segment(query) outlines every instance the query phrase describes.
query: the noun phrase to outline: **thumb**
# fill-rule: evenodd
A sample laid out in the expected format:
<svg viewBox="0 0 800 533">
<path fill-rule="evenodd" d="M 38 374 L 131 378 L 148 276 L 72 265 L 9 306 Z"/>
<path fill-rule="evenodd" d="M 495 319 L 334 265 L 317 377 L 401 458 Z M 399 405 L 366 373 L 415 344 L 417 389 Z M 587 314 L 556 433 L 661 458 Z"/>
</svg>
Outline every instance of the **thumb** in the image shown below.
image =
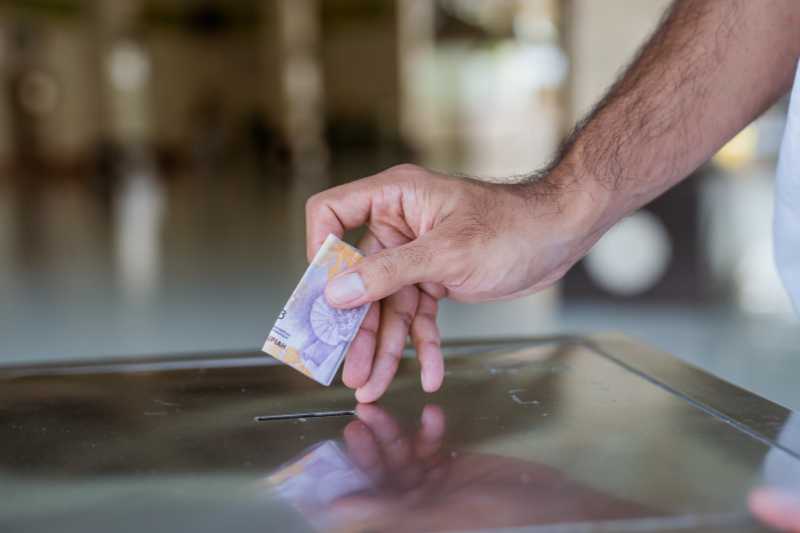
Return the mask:
<svg viewBox="0 0 800 533">
<path fill-rule="evenodd" d="M 332 279 L 326 287 L 325 294 L 328 301 L 333 307 L 350 308 L 379 300 L 396 292 L 406 286 L 427 281 L 436 281 L 437 273 L 436 263 L 438 263 L 429 239 L 422 237 L 407 244 L 394 248 L 387 249 L 365 258 L 346 271 Z"/>
</svg>

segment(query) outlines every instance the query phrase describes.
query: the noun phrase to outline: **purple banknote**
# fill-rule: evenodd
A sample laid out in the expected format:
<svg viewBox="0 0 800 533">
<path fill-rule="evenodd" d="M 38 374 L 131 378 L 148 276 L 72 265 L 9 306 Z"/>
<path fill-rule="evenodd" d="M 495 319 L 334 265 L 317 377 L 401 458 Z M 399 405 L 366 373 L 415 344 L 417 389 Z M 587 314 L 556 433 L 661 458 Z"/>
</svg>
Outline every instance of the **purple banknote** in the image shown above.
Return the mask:
<svg viewBox="0 0 800 533">
<path fill-rule="evenodd" d="M 344 310 L 332 308 L 325 299 L 324 292 L 328 280 L 353 265 L 364 257 L 359 251 L 333 235 L 329 235 L 308 268 L 280 314 L 263 347 L 263 351 L 289 365 L 322 384 L 330 385 L 340 365 L 368 310 L 369 304 L 352 309 Z"/>
</svg>

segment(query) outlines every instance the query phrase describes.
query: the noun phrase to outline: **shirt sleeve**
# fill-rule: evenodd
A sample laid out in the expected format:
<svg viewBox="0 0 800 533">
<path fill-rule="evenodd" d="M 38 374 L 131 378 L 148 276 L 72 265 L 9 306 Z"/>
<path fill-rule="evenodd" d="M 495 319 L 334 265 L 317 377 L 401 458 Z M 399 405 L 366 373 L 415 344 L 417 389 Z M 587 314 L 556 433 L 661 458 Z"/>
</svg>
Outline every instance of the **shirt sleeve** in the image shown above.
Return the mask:
<svg viewBox="0 0 800 533">
<path fill-rule="evenodd" d="M 800 312 L 800 67 L 798 69 L 790 100 L 789 113 L 781 147 L 777 172 L 774 224 L 775 262 L 784 285 L 792 300 L 796 314 Z"/>
</svg>

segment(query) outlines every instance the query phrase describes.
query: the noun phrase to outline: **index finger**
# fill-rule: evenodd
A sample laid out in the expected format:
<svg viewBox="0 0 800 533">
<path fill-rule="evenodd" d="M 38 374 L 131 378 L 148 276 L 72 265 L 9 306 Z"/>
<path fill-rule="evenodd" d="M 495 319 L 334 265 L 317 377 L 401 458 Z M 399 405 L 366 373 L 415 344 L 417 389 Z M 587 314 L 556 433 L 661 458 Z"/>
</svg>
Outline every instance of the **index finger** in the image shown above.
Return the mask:
<svg viewBox="0 0 800 533">
<path fill-rule="evenodd" d="M 366 223 L 372 208 L 372 193 L 375 189 L 374 184 L 374 177 L 369 177 L 354 182 L 342 185 L 317 193 L 308 199 L 305 210 L 306 218 L 307 259 L 311 261 L 329 234 L 342 238 L 345 230 L 358 228 Z"/>
</svg>

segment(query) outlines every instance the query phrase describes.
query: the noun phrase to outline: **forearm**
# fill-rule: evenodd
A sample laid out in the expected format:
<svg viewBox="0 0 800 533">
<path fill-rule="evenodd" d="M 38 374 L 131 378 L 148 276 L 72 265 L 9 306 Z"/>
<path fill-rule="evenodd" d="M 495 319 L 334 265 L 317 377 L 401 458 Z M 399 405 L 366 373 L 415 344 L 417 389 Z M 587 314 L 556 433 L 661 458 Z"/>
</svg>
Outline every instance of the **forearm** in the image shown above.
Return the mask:
<svg viewBox="0 0 800 533">
<path fill-rule="evenodd" d="M 641 50 L 633 63 L 566 143 L 548 178 L 551 186 L 571 196 L 578 195 L 596 211 L 592 230 L 601 231 L 629 212 L 645 204 L 684 178 L 715 153 L 722 145 L 767 108 L 789 88 L 800 49 L 800 0 L 677 0 L 658 29 Z"/>
</svg>

